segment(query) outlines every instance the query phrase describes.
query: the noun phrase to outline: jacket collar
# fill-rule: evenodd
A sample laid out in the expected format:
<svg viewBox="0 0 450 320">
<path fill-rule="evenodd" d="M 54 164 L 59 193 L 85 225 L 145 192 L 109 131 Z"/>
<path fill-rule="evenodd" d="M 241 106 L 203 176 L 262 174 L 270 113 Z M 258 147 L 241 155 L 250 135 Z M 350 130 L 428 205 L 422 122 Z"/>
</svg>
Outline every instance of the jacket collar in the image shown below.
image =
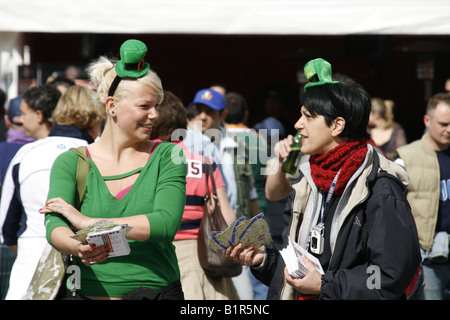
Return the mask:
<svg viewBox="0 0 450 320">
<path fill-rule="evenodd" d="M 57 136 L 68 137 L 86 140 L 89 144 L 95 141 L 94 140 L 88 133 L 87 133 L 78 129 L 77 127 L 73 126 L 59 125 L 55 125 L 57 126 L 53 127 L 49 134 L 49 136 Z"/>
<path fill-rule="evenodd" d="M 335 215 L 333 226 L 330 235 L 330 244 L 333 252 L 335 242 L 340 229 L 346 218 L 353 208 L 362 203 L 370 196 L 370 189 L 372 185 L 377 180 L 379 173 L 393 179 L 404 187 L 405 189 L 409 182 L 409 178 L 406 172 L 402 167 L 387 159 L 369 144 L 367 153 L 363 163 L 348 182 L 345 190 L 342 195 L 336 210 L 339 214 Z M 309 161 L 302 161 L 300 169 L 311 190 L 310 200 L 307 207 L 308 214 L 303 217 L 302 229 L 306 228 L 307 230 L 302 230 L 300 236 L 300 244 L 305 246 L 309 230 L 316 219 L 319 211 L 317 206 L 320 201 L 320 194 L 313 182 L 310 173 Z"/>
</svg>

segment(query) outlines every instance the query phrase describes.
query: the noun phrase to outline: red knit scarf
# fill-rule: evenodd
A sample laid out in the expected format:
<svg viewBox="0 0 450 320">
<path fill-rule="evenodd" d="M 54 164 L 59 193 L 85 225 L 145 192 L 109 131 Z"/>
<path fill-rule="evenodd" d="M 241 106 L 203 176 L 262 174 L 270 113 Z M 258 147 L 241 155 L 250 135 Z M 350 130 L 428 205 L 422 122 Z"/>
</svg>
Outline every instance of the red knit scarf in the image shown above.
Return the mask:
<svg viewBox="0 0 450 320">
<path fill-rule="evenodd" d="M 337 172 L 341 169 L 334 193 L 336 195 L 342 195 L 348 181 L 364 161 L 368 149 L 366 144 L 371 142 L 367 139 L 364 138 L 356 141 L 344 142 L 325 154 L 321 155 L 312 155 L 309 160 L 311 169 L 311 174 L 314 182 L 319 189 L 328 192 L 332 182 Z"/>
</svg>

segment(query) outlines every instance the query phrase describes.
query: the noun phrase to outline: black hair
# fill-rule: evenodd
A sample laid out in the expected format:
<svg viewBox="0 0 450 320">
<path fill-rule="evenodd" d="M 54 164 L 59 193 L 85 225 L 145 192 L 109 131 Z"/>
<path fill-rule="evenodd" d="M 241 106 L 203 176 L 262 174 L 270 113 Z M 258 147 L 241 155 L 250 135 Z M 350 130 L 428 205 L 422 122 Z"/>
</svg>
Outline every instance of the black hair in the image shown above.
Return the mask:
<svg viewBox="0 0 450 320">
<path fill-rule="evenodd" d="M 301 98 L 302 105 L 306 108 L 313 117 L 320 115 L 324 116 L 326 124 L 330 126 L 337 117 L 341 117 L 345 119 L 345 128 L 339 136 L 346 140 L 356 140 L 362 138 L 368 138 L 369 136 L 367 129 L 371 108 L 371 104 L 370 97 L 361 85 L 355 82 L 327 84 L 307 88 Z"/>
<path fill-rule="evenodd" d="M 29 108 L 35 111 L 39 110 L 42 112 L 45 123 L 50 123 L 48 118 L 51 118 L 53 112 L 56 107 L 58 102 L 61 95 L 60 91 L 52 86 L 46 84 L 38 87 L 32 88 L 25 93 L 23 99 L 28 104 Z"/>
<path fill-rule="evenodd" d="M 192 105 L 190 105 L 186 107 L 186 112 L 187 118 L 189 121 L 195 118 L 195 113 L 194 106 Z"/>
<path fill-rule="evenodd" d="M 0 116 L 2 116 L 6 114 L 6 111 L 4 107 L 6 100 L 6 95 L 4 91 L 0 89 Z"/>
<path fill-rule="evenodd" d="M 225 95 L 225 100 L 226 104 L 227 116 L 225 119 L 225 122 L 231 124 L 238 124 L 244 121 L 246 112 L 248 108 L 246 100 L 241 94 L 235 92 L 231 92 Z"/>
<path fill-rule="evenodd" d="M 68 88 L 75 85 L 76 83 L 72 80 L 63 76 L 58 76 L 53 80 L 48 83 L 46 83 L 56 88 L 59 86 L 64 86 L 62 87 Z"/>
</svg>

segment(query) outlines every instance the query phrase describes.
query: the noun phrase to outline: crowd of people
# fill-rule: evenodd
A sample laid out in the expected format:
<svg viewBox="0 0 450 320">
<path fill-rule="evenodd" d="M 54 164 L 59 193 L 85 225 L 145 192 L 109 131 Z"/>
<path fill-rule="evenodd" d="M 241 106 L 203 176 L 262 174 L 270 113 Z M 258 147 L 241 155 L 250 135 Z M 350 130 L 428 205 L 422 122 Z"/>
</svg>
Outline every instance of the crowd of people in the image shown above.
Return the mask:
<svg viewBox="0 0 450 320">
<path fill-rule="evenodd" d="M 145 59 L 147 46 L 139 40 L 130 39 L 121 44 L 119 61 L 100 56 L 87 67 L 91 85 L 86 87 L 56 78 L 6 102 L 4 138 L 0 145 L 0 171 L 1 299 L 25 301 L 30 282 L 45 246 L 49 244 L 62 253 L 73 257 L 80 271 L 81 284 L 75 295 L 68 292 L 62 299 L 99 300 L 132 299 L 195 300 L 235 300 L 378 299 L 443 300 L 450 282 L 450 202 L 448 194 L 450 175 L 450 92 L 437 93 L 428 101 L 424 118 L 425 131 L 422 139 L 408 143 L 402 125 L 394 119 L 394 102 L 388 99 L 370 96 L 362 86 L 348 77 L 336 77 L 329 62 L 319 58 L 310 61 L 303 67 L 308 81 L 300 97 L 301 106 L 294 128 L 302 136 L 301 157 L 296 175 L 287 175 L 280 169 L 291 150 L 293 139 L 274 106 L 266 118 L 249 128 L 249 109 L 244 95 L 217 85 L 199 89 L 187 106 L 173 92 L 163 89 L 163 82 Z M 212 278 L 206 274 L 198 261 L 197 244 L 208 185 L 205 181 L 206 164 L 212 168 L 221 210 L 228 226 L 241 217 L 250 218 L 264 212 L 273 241 L 261 247 L 230 245 L 225 251 L 226 255 L 242 264 L 241 275 L 231 278 Z M 131 227 L 126 236 L 131 252 L 127 255 L 111 258 L 108 246 L 95 246 L 73 239 L 74 233 L 104 219 Z M 301 279 L 288 273 L 280 251 L 288 245 L 293 240 L 319 260 L 323 275 L 305 255 L 301 258 L 308 272 Z M 77 193 L 77 170 L 79 155 L 71 149 L 82 147 L 90 164 L 82 202 Z"/>
</svg>

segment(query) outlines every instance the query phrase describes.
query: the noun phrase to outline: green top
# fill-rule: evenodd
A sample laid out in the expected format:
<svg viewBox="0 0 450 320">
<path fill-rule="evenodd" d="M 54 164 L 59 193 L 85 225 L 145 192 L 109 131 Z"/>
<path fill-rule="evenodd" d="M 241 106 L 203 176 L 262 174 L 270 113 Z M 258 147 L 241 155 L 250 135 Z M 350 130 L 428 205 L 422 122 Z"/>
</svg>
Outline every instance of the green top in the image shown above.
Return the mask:
<svg viewBox="0 0 450 320">
<path fill-rule="evenodd" d="M 162 142 L 156 147 L 148 161 L 141 171 L 137 180 L 124 197 L 120 200 L 110 193 L 95 163 L 89 160 L 91 166 L 86 183 L 86 190 L 85 199 L 80 210 L 84 215 L 95 218 L 114 218 L 145 214 L 150 224 L 150 235 L 147 241 L 138 241 L 128 240 L 131 250 L 129 255 L 109 258 L 103 262 L 87 267 L 77 257 L 77 263 L 80 268 L 81 278 L 81 288 L 78 292 L 83 295 L 121 297 L 134 289 L 141 287 L 148 287 L 158 290 L 179 279 L 180 275 L 175 251 L 172 242 L 181 222 L 185 204 L 186 164 L 179 159 L 184 159 L 184 155 L 180 147 L 171 143 Z M 67 151 L 59 156 L 54 163 L 51 173 L 48 198 L 61 197 L 70 204 L 74 204 L 76 191 L 76 172 L 78 156 L 74 151 Z M 47 214 L 45 221 L 48 242 L 54 228 L 61 226 L 69 227 L 67 220 L 59 214 Z M 173 154 L 175 161 L 171 161 Z"/>
</svg>

